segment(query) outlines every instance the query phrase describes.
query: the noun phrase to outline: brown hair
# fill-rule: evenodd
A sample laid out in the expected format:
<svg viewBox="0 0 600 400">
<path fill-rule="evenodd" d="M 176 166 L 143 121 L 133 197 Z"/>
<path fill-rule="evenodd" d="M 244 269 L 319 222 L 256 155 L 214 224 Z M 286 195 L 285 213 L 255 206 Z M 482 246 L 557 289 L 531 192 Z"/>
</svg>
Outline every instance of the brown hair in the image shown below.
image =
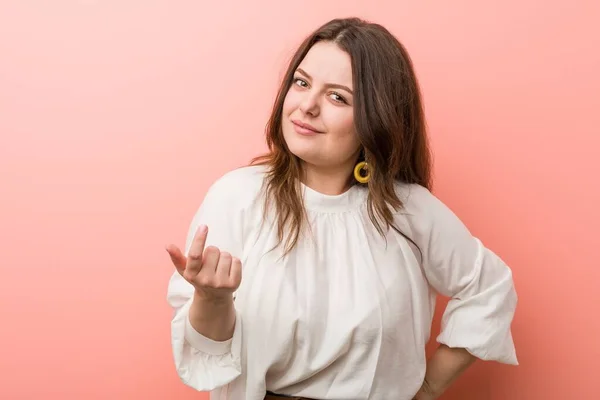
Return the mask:
<svg viewBox="0 0 600 400">
<path fill-rule="evenodd" d="M 420 91 L 410 57 L 401 43 L 385 27 L 356 18 L 332 20 L 319 28 L 304 40 L 292 58 L 279 89 L 266 130 L 266 141 L 270 152 L 252 160 L 252 164 L 267 165 L 265 205 L 267 210 L 272 201 L 275 205 L 277 214 L 278 236 L 281 242 L 286 241 L 285 252 L 289 252 L 296 244 L 306 216 L 300 191 L 301 164 L 297 157 L 290 152 L 284 140 L 282 129 L 282 112 L 284 100 L 293 80 L 294 73 L 305 56 L 315 43 L 323 41 L 334 42 L 351 56 L 354 92 L 354 125 L 363 150 L 361 156 L 368 162 L 371 178 L 368 184 L 368 215 L 381 235 L 384 231 L 379 220 L 388 228 L 392 228 L 402 234 L 393 224 L 393 212 L 389 209 L 400 210 L 403 205 L 395 190 L 395 182 L 415 183 L 431 189 L 431 157 L 428 144 Z"/>
</svg>

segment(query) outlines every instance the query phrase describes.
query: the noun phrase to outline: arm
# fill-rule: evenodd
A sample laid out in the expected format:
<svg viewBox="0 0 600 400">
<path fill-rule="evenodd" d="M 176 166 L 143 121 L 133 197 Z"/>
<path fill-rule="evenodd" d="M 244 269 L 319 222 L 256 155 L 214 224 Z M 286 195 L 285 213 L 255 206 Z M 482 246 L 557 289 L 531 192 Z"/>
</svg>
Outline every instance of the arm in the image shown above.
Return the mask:
<svg viewBox="0 0 600 400">
<path fill-rule="evenodd" d="M 188 336 L 194 336 L 194 331 L 212 340 L 223 341 L 230 339 L 233 335 L 235 322 L 235 311 L 232 294 L 238 287 L 241 281 L 241 262 L 236 258 L 214 246 L 205 249 L 208 233 L 208 226 L 201 225 L 192 242 L 186 258 L 177 247 L 172 245 L 166 248 L 175 267 L 183 279 L 194 287 L 189 313 L 189 323 L 193 329 Z"/>
<path fill-rule="evenodd" d="M 241 279 L 241 265 L 238 259 L 242 257 L 243 243 L 243 222 L 240 198 L 234 189 L 240 185 L 226 176 L 211 186 L 190 225 L 183 254 L 173 246 L 169 246 L 168 250 L 177 269 L 172 275 L 168 287 L 167 299 L 174 312 L 171 324 L 171 339 L 173 356 L 178 375 L 185 384 L 199 391 L 209 391 L 227 384 L 242 374 L 241 363 L 242 318 L 237 314 L 232 298 L 232 293 Z M 238 277 L 233 279 L 229 276 L 218 284 L 219 269 L 234 272 L 234 264 L 238 264 Z M 213 268 L 202 268 L 203 263 L 210 263 Z M 201 274 L 212 270 L 211 274 L 200 278 Z"/>
<path fill-rule="evenodd" d="M 430 391 L 429 397 L 415 397 L 419 400 L 435 399 L 476 359 L 496 361 L 516 365 L 517 361 L 511 333 L 511 325 L 516 307 L 517 298 L 510 268 L 495 254 L 474 237 L 454 213 L 425 188 L 413 184 L 410 188 L 406 202 L 408 223 L 414 239 L 423 252 L 422 264 L 424 273 L 431 286 L 439 293 L 450 298 L 442 319 L 441 332 L 437 339 L 441 345 L 428 363 L 425 381 L 422 392 Z"/>
<path fill-rule="evenodd" d="M 232 298 L 221 300 L 215 300 L 205 299 L 195 291 L 189 313 L 189 321 L 192 328 L 199 333 L 215 341 L 225 341 L 232 338 L 234 331 L 236 315 Z"/>
<path fill-rule="evenodd" d="M 477 359 L 464 349 L 458 348 L 451 348 L 442 344 L 437 349 L 427 364 L 427 369 L 425 379 L 423 385 L 420 390 L 415 396 L 414 400 L 432 400 L 436 399 Z"/>
</svg>

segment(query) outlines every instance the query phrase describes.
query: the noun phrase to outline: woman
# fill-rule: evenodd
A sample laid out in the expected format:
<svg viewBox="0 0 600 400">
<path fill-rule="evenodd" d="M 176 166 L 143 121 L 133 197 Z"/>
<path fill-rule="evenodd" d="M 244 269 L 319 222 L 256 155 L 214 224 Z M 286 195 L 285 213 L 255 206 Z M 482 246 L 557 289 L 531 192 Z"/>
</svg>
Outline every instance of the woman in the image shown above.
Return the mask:
<svg viewBox="0 0 600 400">
<path fill-rule="evenodd" d="M 337 19 L 326 24 L 305 40 L 292 59 L 278 94 L 267 130 L 268 153 L 248 166 L 225 174 L 212 185 L 191 224 L 184 254 L 172 244 L 167 249 L 176 268 L 168 287 L 168 299 L 175 312 L 172 322 L 172 346 L 177 371 L 184 383 L 200 391 L 212 391 L 212 399 L 238 399 L 255 400 L 288 396 L 315 399 L 368 399 L 427 400 L 437 398 L 475 358 L 517 364 L 510 328 L 517 301 L 510 270 L 496 254 L 484 247 L 446 206 L 430 193 L 430 163 L 421 98 L 410 58 L 400 43 L 383 27 L 356 19 Z M 429 339 L 436 292 L 451 297 L 437 339 L 441 346 L 427 362 L 424 348 Z"/>
</svg>

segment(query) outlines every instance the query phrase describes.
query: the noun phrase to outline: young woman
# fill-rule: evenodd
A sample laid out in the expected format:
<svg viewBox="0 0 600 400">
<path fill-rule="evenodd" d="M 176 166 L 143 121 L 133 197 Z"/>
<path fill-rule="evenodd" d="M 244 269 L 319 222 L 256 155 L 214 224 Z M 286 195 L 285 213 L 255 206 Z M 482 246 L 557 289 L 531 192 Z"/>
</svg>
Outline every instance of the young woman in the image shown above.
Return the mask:
<svg viewBox="0 0 600 400">
<path fill-rule="evenodd" d="M 168 300 L 175 312 L 171 324 L 173 353 L 177 371 L 184 383 L 200 391 L 211 391 L 212 399 L 256 400 L 289 396 L 314 399 L 428 400 L 437 398 L 476 358 L 517 365 L 510 328 L 517 301 L 510 268 L 468 231 L 461 221 L 431 193 L 430 160 L 420 93 L 408 53 L 384 27 L 357 19 L 336 19 L 324 25 L 305 40 L 292 59 L 275 102 L 267 130 L 268 153 L 248 166 L 227 173 L 213 184 L 192 221 L 184 253 L 171 244 L 167 249 L 176 268 L 168 287 Z M 427 362 L 424 348 L 429 339 L 436 292 L 451 297 L 444 315 L 438 349 Z"/>
</svg>

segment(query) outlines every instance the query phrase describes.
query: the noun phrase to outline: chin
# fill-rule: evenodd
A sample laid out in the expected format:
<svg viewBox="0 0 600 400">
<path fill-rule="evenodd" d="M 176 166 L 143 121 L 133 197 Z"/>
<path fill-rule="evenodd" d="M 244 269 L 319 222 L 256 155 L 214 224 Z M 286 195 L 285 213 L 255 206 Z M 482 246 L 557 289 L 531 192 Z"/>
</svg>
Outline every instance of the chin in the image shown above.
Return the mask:
<svg viewBox="0 0 600 400">
<path fill-rule="evenodd" d="M 292 154 L 300 159 L 305 162 L 312 163 L 317 159 L 315 149 L 308 148 L 305 146 L 300 146 L 288 145 L 289 150 Z"/>
<path fill-rule="evenodd" d="M 306 146 L 297 146 L 293 145 L 288 145 L 288 150 L 289 148 L 290 153 L 297 157 L 302 161 L 311 164 L 317 164 L 319 159 L 317 149 L 313 148 L 310 148 Z"/>
</svg>

